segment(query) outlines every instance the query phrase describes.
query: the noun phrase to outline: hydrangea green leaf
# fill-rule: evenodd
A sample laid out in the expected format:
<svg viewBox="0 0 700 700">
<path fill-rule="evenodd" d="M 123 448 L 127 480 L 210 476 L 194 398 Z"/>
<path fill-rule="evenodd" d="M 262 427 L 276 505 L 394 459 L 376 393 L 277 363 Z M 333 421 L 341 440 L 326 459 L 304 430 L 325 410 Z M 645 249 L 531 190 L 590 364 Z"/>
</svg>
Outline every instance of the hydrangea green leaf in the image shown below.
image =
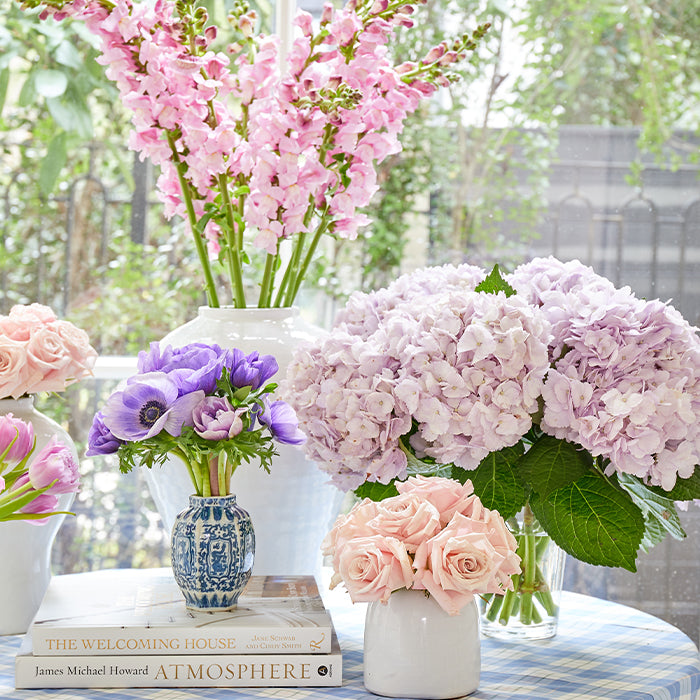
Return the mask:
<svg viewBox="0 0 700 700">
<path fill-rule="evenodd" d="M 542 435 L 521 458 L 518 467 L 521 476 L 531 487 L 534 492 L 545 499 L 553 492 L 576 481 L 591 471 L 592 465 L 592 459 L 589 453 L 569 442 L 547 435 Z"/>
<path fill-rule="evenodd" d="M 475 291 L 478 292 L 493 293 L 493 294 L 503 291 L 507 297 L 516 294 L 516 290 L 503 279 L 500 272 L 499 266 L 496 264 L 487 276 L 479 285 L 475 287 Z"/>
<path fill-rule="evenodd" d="M 505 448 L 491 453 L 473 471 L 462 470 L 465 476 L 471 480 L 476 494 L 487 508 L 497 510 L 506 519 L 514 516 L 520 511 L 527 501 L 527 490 L 518 475 L 517 463 L 524 453 L 523 445 L 519 443 L 514 446 Z"/>
<path fill-rule="evenodd" d="M 630 494 L 632 499 L 644 515 L 646 527 L 642 545 L 646 551 L 662 540 L 667 533 L 676 539 L 683 540 L 686 536 L 673 501 L 652 491 L 642 484 L 640 480 L 633 476 L 622 473 L 618 475 L 619 484 Z"/>
<path fill-rule="evenodd" d="M 361 499 L 368 498 L 374 501 L 379 501 L 399 495 L 393 480 L 388 484 L 382 484 L 378 482 L 366 482 L 360 485 L 354 492 L 357 497 Z"/>
<path fill-rule="evenodd" d="M 696 499 L 700 499 L 700 466 L 696 466 L 694 472 L 689 478 L 685 479 L 678 478 L 674 487 L 671 491 L 665 491 L 657 486 L 646 486 L 647 489 L 659 495 L 674 501 L 687 501 Z"/>
<path fill-rule="evenodd" d="M 644 532 L 644 518 L 629 494 L 599 473 L 590 473 L 551 494 L 547 499 L 531 495 L 530 505 L 535 516 L 554 541 L 571 556 L 589 564 L 623 568 L 632 572 L 636 572 L 636 557 Z"/>
</svg>

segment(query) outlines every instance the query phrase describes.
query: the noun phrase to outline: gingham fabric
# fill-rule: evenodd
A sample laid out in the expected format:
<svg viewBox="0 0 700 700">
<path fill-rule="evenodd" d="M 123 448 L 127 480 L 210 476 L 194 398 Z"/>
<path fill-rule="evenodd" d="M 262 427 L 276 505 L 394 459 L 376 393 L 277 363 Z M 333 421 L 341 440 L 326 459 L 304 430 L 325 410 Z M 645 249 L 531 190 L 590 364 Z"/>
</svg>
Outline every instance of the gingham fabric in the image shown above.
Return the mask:
<svg viewBox="0 0 700 700">
<path fill-rule="evenodd" d="M 482 638 L 482 674 L 478 691 L 469 696 L 470 700 L 545 700 L 602 700 L 700 700 L 700 655 L 691 640 L 674 627 L 654 617 L 621 605 L 571 593 L 563 593 L 559 631 L 554 639 L 537 642 L 515 643 Z M 327 599 L 343 648 L 343 686 L 338 688 L 184 689 L 166 689 L 14 690 L 14 657 L 21 638 L 16 636 L 0 637 L 0 697 L 16 700 L 71 700 L 83 698 L 102 700 L 196 700 L 228 698 L 275 698 L 283 700 L 331 700 L 376 698 L 364 689 L 362 681 L 362 644 L 364 605 L 353 606 L 336 591 Z"/>
</svg>

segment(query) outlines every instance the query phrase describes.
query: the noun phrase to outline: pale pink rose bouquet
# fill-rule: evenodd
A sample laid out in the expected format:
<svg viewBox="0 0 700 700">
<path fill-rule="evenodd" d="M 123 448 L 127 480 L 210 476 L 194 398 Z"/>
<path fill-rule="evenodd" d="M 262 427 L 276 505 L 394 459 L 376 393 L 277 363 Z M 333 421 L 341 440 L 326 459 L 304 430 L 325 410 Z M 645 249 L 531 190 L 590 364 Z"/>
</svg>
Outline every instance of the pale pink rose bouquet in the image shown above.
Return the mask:
<svg viewBox="0 0 700 700">
<path fill-rule="evenodd" d="M 14 305 L 7 316 L 0 316 L 0 399 L 9 397 L 18 398 L 26 394 L 63 391 L 69 385 L 91 374 L 98 354 L 91 345 L 87 334 L 70 322 L 58 319 L 49 307 L 37 303 L 29 305 Z"/>
<path fill-rule="evenodd" d="M 517 543 L 498 512 L 485 508 L 475 494 L 470 480 L 464 483 L 441 477 L 425 477 L 418 475 L 397 484 L 398 495 L 377 502 L 366 499 L 355 505 L 347 515 L 341 515 L 323 542 L 324 554 L 331 556 L 334 571 L 331 588 L 343 582 L 353 602 L 387 601 L 393 592 L 402 588 L 424 590 L 450 615 L 456 615 L 475 595 L 500 594 L 513 589 L 513 578 L 520 574 L 520 558 L 516 553 Z"/>
<path fill-rule="evenodd" d="M 256 34 L 256 16 L 244 3 L 234 3 L 229 17 L 228 38 L 210 21 L 204 5 L 186 1 L 134 2 L 130 0 L 25 0 L 25 5 L 42 8 L 42 16 L 82 19 L 98 41 L 108 77 L 115 81 L 124 104 L 134 113 L 130 146 L 161 168 L 157 189 L 167 217 L 181 216 L 190 228 L 202 267 L 210 306 L 219 307 L 213 264 L 218 260 L 231 285 L 232 303 L 245 308 L 249 271 L 262 270 L 257 301 L 259 307 L 291 305 L 324 235 L 351 240 L 368 220 L 360 211 L 378 189 L 376 165 L 401 149 L 398 139 L 407 116 L 416 110 L 421 101 L 456 78 L 450 67 L 467 57 L 487 29 L 487 25 L 432 48 L 413 61 L 396 64 L 390 49 L 397 27 L 411 27 L 417 3 L 400 0 L 353 0 L 341 9 L 326 2 L 317 26 L 308 12 L 299 12 L 296 19 L 297 34 L 286 56 L 281 57 L 278 37 Z"/>
<path fill-rule="evenodd" d="M 37 524 L 43 524 L 49 516 L 65 512 L 57 510 L 61 494 L 78 492 L 79 486 L 78 464 L 71 449 L 53 436 L 43 448 L 37 450 L 33 426 L 30 422 L 25 422 L 9 413 L 0 417 L 0 521 L 19 520 L 29 520 Z"/>
</svg>

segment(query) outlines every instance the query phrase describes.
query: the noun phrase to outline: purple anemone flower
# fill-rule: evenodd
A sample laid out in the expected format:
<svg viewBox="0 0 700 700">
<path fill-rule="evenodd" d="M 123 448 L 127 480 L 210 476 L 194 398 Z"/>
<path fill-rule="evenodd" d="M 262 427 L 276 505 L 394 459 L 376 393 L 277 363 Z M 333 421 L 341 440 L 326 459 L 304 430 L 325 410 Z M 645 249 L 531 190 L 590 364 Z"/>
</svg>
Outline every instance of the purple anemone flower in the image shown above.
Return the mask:
<svg viewBox="0 0 700 700">
<path fill-rule="evenodd" d="M 95 416 L 88 435 L 88 448 L 86 452 L 86 456 L 95 456 L 116 453 L 123 441 L 115 437 L 104 424 L 104 414 L 100 411 Z"/>
<path fill-rule="evenodd" d="M 123 391 L 117 391 L 108 398 L 104 410 L 104 424 L 115 438 L 127 441 L 136 441 L 150 438 L 164 430 L 174 437 L 180 436 L 183 425 L 193 425 L 192 413 L 194 408 L 206 395 L 200 390 L 178 397 L 178 386 L 174 380 L 162 372 L 153 372 L 134 376 L 129 380 Z"/>
<path fill-rule="evenodd" d="M 257 416 L 260 423 L 267 426 L 275 439 L 283 444 L 298 445 L 303 444 L 306 440 L 304 433 L 299 429 L 296 414 L 293 408 L 284 401 L 278 400 L 266 405 L 265 410 Z"/>
<path fill-rule="evenodd" d="M 215 344 L 193 343 L 180 347 L 174 348 L 170 345 L 162 347 L 156 342 L 150 344 L 150 352 L 139 352 L 137 367 L 141 373 L 164 372 L 177 384 L 179 396 L 200 390 L 210 395 L 215 390 L 217 381 L 221 376 L 226 352 L 219 346 Z"/>
<path fill-rule="evenodd" d="M 258 352 L 253 352 L 246 356 L 240 349 L 232 349 L 227 353 L 225 364 L 230 369 L 230 382 L 233 387 L 238 388 L 250 386 L 253 392 L 264 385 L 278 370 L 278 364 L 273 355 L 260 356 Z"/>
</svg>

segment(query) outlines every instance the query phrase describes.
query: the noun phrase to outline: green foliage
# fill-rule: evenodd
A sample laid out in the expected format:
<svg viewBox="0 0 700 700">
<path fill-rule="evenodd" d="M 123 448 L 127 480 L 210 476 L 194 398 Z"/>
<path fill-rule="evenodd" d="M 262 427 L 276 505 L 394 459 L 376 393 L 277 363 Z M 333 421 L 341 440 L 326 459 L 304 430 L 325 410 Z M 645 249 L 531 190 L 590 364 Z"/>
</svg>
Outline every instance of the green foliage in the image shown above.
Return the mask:
<svg viewBox="0 0 700 700">
<path fill-rule="evenodd" d="M 559 489 L 547 497 L 533 497 L 530 501 L 531 508 L 538 521 L 557 544 L 565 551 L 576 558 L 590 564 L 624 568 L 632 572 L 636 571 L 636 559 L 644 531 L 643 516 L 628 494 L 600 474 L 590 473 Z"/>
<path fill-rule="evenodd" d="M 354 494 L 361 499 L 368 498 L 374 501 L 380 501 L 398 495 L 394 479 L 389 484 L 382 484 L 378 482 L 366 482 L 356 489 L 354 490 Z"/>
<path fill-rule="evenodd" d="M 499 292 L 504 292 L 506 297 L 511 296 L 516 294 L 515 289 L 503 279 L 498 265 L 496 264 L 488 275 L 480 284 L 476 286 L 475 291 L 480 292 L 495 294 Z"/>
<path fill-rule="evenodd" d="M 519 461 L 524 453 L 524 446 L 519 443 L 514 446 L 490 453 L 479 465 L 474 471 L 458 470 L 462 473 L 453 476 L 463 483 L 468 477 L 472 482 L 475 490 L 485 507 L 496 510 L 506 519 L 514 517 L 525 505 L 528 499 L 528 492 L 525 485 L 518 472 Z"/>
<path fill-rule="evenodd" d="M 111 242 L 107 263 L 95 267 L 90 272 L 85 291 L 74 300 L 67 314 L 68 319 L 88 331 L 93 345 L 99 353 L 133 356 L 150 342 L 161 338 L 176 326 L 180 325 L 194 316 L 204 297 L 201 288 L 192 280 L 199 280 L 195 261 L 191 255 L 184 234 L 174 234 L 166 242 L 159 245 L 133 243 L 127 236 L 121 235 Z M 172 261 L 179 258 L 178 265 Z"/>
</svg>

